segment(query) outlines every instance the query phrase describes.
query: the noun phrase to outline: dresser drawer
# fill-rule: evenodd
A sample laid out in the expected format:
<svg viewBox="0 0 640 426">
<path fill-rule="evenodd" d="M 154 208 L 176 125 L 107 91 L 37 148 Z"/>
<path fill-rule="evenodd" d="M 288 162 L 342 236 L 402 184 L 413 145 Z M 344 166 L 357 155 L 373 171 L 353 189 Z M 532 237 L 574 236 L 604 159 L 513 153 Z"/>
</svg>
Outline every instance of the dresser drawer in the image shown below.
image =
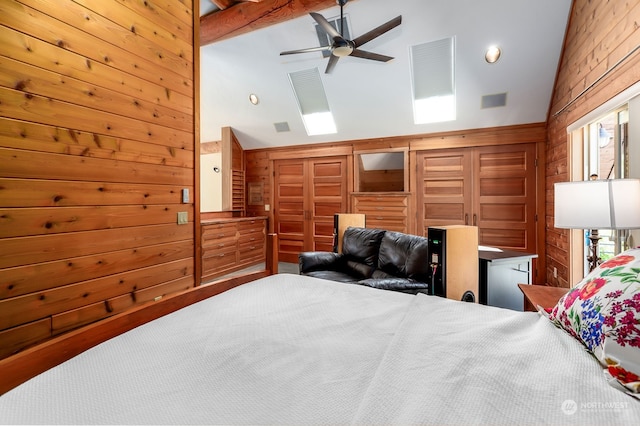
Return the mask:
<svg viewBox="0 0 640 426">
<path fill-rule="evenodd" d="M 237 245 L 237 238 L 235 234 L 234 235 L 221 238 L 217 238 L 203 239 L 202 244 L 203 253 L 214 250 L 219 250 L 230 247 L 235 248 Z"/>
<path fill-rule="evenodd" d="M 207 275 L 211 272 L 216 272 L 235 265 L 237 262 L 236 255 L 235 251 L 231 253 L 220 253 L 214 256 L 210 257 L 203 257 L 202 264 L 203 262 L 203 275 Z"/>
<path fill-rule="evenodd" d="M 407 213 L 407 208 L 404 206 L 380 206 L 372 207 L 359 205 L 354 208 L 354 213 L 360 213 L 364 214 L 368 216 L 371 215 L 401 217 L 406 217 Z"/>
<path fill-rule="evenodd" d="M 354 195 L 353 197 L 354 205 L 358 206 L 369 207 L 408 207 L 408 196 L 404 195 L 400 196 L 392 196 L 386 195 L 374 196 L 370 196 Z"/>
<path fill-rule="evenodd" d="M 239 245 L 240 244 L 250 243 L 254 243 L 258 242 L 261 244 L 263 244 L 265 240 L 265 235 L 264 233 L 260 231 L 261 232 L 256 232 L 250 233 L 243 235 L 242 234 L 238 240 Z"/>
<path fill-rule="evenodd" d="M 208 224 L 202 226 L 202 241 L 222 239 L 224 238 L 235 237 L 237 232 L 237 227 L 236 223 L 222 223 L 218 224 Z"/>
<path fill-rule="evenodd" d="M 266 225 L 265 220 L 261 219 L 257 219 L 253 220 L 249 220 L 238 222 L 238 232 L 241 234 L 251 233 L 258 232 L 264 232 L 265 226 Z"/>
<path fill-rule="evenodd" d="M 408 229 L 406 219 L 395 219 L 387 218 L 379 216 L 369 216 L 369 214 L 366 218 L 366 228 L 375 228 L 398 232 L 407 233 Z"/>
<path fill-rule="evenodd" d="M 259 243 L 253 244 L 247 244 L 240 246 L 238 251 L 239 255 L 239 262 L 245 262 L 253 260 L 264 260 L 264 245 Z"/>
</svg>

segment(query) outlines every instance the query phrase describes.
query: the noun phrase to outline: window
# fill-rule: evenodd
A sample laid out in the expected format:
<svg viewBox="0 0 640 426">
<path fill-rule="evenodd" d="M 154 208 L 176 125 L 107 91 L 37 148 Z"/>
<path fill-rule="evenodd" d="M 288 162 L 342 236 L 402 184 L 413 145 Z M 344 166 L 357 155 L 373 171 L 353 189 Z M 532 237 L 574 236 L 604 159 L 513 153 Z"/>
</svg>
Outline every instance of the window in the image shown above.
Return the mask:
<svg viewBox="0 0 640 426">
<path fill-rule="evenodd" d="M 584 179 L 617 179 L 629 177 L 628 150 L 628 108 L 625 106 L 588 125 L 585 131 L 589 134 L 585 139 L 586 167 L 587 175 Z M 627 248 L 625 244 L 629 231 L 625 230 L 614 231 L 610 230 L 601 230 L 599 234 L 602 238 L 599 243 L 600 249 L 600 257 L 605 261 Z"/>
<path fill-rule="evenodd" d="M 578 129 L 573 136 L 573 140 L 582 140 L 582 146 L 579 150 L 582 154 L 582 176 L 575 172 L 572 180 L 604 179 L 618 179 L 630 177 L 629 168 L 629 140 L 628 136 L 629 118 L 629 106 L 625 105 L 600 117 Z M 599 256 L 604 261 L 625 250 L 630 231 L 626 230 L 604 230 L 599 230 L 600 239 L 599 244 Z M 582 250 L 586 253 L 589 242 L 589 230 L 584 230 Z M 581 256 L 584 262 L 582 266 L 584 274 L 588 273 L 588 265 L 585 256 Z"/>
<path fill-rule="evenodd" d="M 640 81 L 612 98 L 567 127 L 569 138 L 568 152 L 569 180 L 588 180 L 593 173 L 599 178 L 640 178 Z M 576 283 L 586 275 L 586 231 L 572 230 L 569 235 L 569 282 Z M 600 230 L 600 236 L 604 237 L 601 243 L 600 257 L 607 258 L 625 249 L 626 245 L 640 245 L 640 230 L 635 230 L 612 233 L 607 230 Z"/>
<path fill-rule="evenodd" d="M 363 152 L 354 151 L 354 162 L 355 188 L 356 192 L 404 192 L 408 191 L 408 151 L 402 148 L 391 150 L 378 150 Z"/>
</svg>

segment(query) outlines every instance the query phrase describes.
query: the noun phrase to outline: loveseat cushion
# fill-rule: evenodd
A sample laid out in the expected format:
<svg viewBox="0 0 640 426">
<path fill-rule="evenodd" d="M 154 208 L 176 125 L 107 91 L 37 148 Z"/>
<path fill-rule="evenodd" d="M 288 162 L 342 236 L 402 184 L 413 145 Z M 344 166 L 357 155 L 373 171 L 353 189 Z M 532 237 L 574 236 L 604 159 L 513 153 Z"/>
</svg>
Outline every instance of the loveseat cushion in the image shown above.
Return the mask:
<svg viewBox="0 0 640 426">
<path fill-rule="evenodd" d="M 344 262 L 344 266 L 340 269 L 340 271 L 360 279 L 369 278 L 375 270 L 374 267 L 366 264 L 354 261 L 349 260 Z"/>
<path fill-rule="evenodd" d="M 378 255 L 380 243 L 386 232 L 385 230 L 371 228 L 347 227 L 343 235 L 342 254 L 346 259 L 367 265 L 375 268 L 377 265 Z"/>
<path fill-rule="evenodd" d="M 428 282 L 429 267 L 428 262 L 428 238 L 391 231 L 387 231 L 382 238 L 380 246 L 378 262 L 378 268 L 382 271 L 390 275 L 414 279 L 415 281 Z"/>
</svg>

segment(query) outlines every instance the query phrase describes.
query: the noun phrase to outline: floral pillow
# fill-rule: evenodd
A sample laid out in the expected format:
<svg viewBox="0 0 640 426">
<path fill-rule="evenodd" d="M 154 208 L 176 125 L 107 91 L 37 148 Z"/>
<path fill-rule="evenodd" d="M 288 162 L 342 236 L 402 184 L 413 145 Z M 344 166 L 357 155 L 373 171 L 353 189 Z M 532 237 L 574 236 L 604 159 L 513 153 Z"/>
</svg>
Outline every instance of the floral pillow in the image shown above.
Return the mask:
<svg viewBox="0 0 640 426">
<path fill-rule="evenodd" d="M 574 288 L 560 299 L 549 315 L 550 319 L 583 343 L 608 371 L 609 375 L 625 387 L 627 391 L 640 394 L 640 246 L 620 254 L 600 265 L 591 272 Z"/>
</svg>

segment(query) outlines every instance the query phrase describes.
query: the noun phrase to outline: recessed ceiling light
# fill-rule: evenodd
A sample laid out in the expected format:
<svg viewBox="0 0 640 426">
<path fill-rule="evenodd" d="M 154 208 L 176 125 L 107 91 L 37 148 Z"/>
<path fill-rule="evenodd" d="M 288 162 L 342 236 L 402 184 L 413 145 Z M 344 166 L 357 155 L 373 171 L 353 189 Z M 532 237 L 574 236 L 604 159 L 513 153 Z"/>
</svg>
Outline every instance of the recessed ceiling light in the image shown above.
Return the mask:
<svg viewBox="0 0 640 426">
<path fill-rule="evenodd" d="M 490 63 L 494 63 L 497 62 L 501 55 L 501 51 L 499 47 L 495 46 L 490 46 L 487 50 L 485 54 L 485 58 L 486 62 Z"/>
<path fill-rule="evenodd" d="M 253 105 L 257 105 L 259 103 L 259 99 L 257 95 L 252 93 L 249 96 L 249 100 Z"/>
</svg>

